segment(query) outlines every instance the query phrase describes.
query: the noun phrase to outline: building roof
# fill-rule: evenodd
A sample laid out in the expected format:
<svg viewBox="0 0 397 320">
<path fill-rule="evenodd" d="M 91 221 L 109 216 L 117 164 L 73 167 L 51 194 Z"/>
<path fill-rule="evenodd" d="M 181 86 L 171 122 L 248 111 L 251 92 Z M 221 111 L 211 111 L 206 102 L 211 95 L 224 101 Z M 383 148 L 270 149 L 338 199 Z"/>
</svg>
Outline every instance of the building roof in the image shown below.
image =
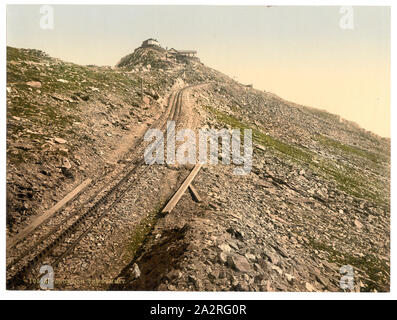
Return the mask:
<svg viewBox="0 0 397 320">
<path fill-rule="evenodd" d="M 180 53 L 185 54 L 195 54 L 198 52 L 195 50 L 176 50 Z"/>
<path fill-rule="evenodd" d="M 158 42 L 159 41 L 153 38 L 149 38 L 148 40 L 147 38 L 144 42 L 150 41 L 150 40 Z"/>
</svg>

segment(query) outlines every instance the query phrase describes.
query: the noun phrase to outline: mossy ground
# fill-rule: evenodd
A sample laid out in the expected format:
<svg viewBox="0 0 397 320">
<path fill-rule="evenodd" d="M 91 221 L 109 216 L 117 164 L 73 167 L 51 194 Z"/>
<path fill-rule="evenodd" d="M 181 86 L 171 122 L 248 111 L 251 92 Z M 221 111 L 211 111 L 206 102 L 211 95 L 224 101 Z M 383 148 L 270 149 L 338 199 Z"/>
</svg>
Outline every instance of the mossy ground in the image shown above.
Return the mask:
<svg viewBox="0 0 397 320">
<path fill-rule="evenodd" d="M 154 228 L 159 218 L 161 218 L 161 213 L 160 215 L 161 208 L 166 204 L 160 203 L 156 205 L 156 207 L 143 218 L 135 229 L 131 236 L 127 246 L 128 256 L 133 259 L 137 256 L 145 241 Z"/>
<path fill-rule="evenodd" d="M 264 133 L 256 126 L 250 125 L 233 115 L 225 113 L 210 106 L 204 106 L 204 108 L 214 115 L 218 122 L 225 124 L 238 129 L 251 129 L 254 143 L 267 147 L 269 151 L 276 152 L 283 157 L 285 157 L 303 166 L 308 167 L 327 178 L 335 181 L 339 189 L 355 197 L 371 200 L 376 204 L 380 205 L 386 208 L 389 207 L 389 198 L 381 186 L 382 182 L 371 179 L 352 167 L 344 164 L 338 163 L 320 156 L 309 150 L 300 148 L 299 146 L 292 145 Z M 375 154 L 361 149 L 345 145 L 334 140 L 322 138 L 323 143 L 331 144 L 337 147 L 344 152 L 362 156 L 373 162 L 376 157 L 377 161 L 381 161 Z"/>
<path fill-rule="evenodd" d="M 330 246 L 310 238 L 310 245 L 314 250 L 318 250 L 324 252 L 328 255 L 328 260 L 341 266 L 346 265 L 351 265 L 360 275 L 364 270 L 365 274 L 364 277 L 359 277 L 366 286 L 360 290 L 366 292 L 372 292 L 375 290 L 379 292 L 386 292 L 390 291 L 389 282 L 390 269 L 385 262 L 377 258 L 371 254 L 367 254 L 361 257 L 356 257 L 350 254 L 338 251 Z"/>
</svg>

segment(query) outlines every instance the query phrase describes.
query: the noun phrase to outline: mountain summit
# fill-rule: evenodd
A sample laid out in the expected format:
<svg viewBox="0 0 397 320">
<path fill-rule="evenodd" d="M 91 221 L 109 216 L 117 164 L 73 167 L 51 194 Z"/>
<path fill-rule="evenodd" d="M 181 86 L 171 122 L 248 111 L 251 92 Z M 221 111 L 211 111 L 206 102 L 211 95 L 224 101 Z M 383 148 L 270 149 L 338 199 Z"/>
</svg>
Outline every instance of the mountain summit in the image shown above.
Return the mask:
<svg viewBox="0 0 397 320">
<path fill-rule="evenodd" d="M 167 49 L 162 48 L 157 40 L 153 39 L 148 39 L 143 42 L 141 47 L 134 50 L 134 52 L 122 58 L 116 67 L 128 69 L 135 69 L 135 70 L 144 68 L 167 69 L 171 69 L 176 67 L 179 65 L 196 63 L 200 61 L 196 56 L 197 51 L 193 50 L 177 50 L 173 48 Z"/>
</svg>

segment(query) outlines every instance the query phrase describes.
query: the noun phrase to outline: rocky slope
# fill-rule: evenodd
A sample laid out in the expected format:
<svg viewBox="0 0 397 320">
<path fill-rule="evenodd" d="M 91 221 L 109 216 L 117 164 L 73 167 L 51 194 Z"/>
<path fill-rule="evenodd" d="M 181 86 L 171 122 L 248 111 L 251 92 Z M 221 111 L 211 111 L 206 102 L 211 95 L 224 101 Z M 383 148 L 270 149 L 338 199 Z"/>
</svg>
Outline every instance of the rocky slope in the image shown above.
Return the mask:
<svg viewBox="0 0 397 320">
<path fill-rule="evenodd" d="M 142 290 L 206 290 L 301 291 L 340 291 L 340 266 L 351 265 L 354 270 L 354 291 L 388 291 L 390 266 L 390 140 L 375 135 L 346 120 L 325 111 L 295 104 L 269 93 L 244 86 L 201 64 L 185 67 L 187 81 L 207 81 L 211 83 L 208 89 L 195 94 L 193 98 L 202 127 L 219 128 L 252 128 L 255 148 L 253 170 L 249 176 L 234 176 L 231 166 L 206 166 L 193 183 L 205 199 L 198 206 L 187 193 L 174 211 L 158 223 L 140 256 L 133 260 L 120 276 L 127 279 L 126 284 L 115 288 Z M 136 278 L 136 268 L 140 268 L 140 277 Z"/>
<path fill-rule="evenodd" d="M 247 176 L 234 176 L 232 165 L 205 165 L 194 183 L 204 201 L 197 205 L 187 192 L 172 213 L 158 219 L 156 225 L 151 227 L 138 253 L 118 276 L 126 280 L 112 289 L 158 290 L 340 291 L 340 266 L 351 265 L 354 269 L 355 291 L 389 291 L 390 280 L 390 140 L 379 137 L 335 115 L 286 101 L 270 93 L 247 87 L 204 65 L 197 59 L 170 59 L 163 48 L 139 48 L 119 62 L 116 68 L 81 66 L 63 62 L 36 51 L 8 48 L 7 121 L 7 213 L 9 232 L 13 233 L 41 208 L 49 206 L 83 177 L 103 171 L 109 164 L 108 158 L 124 135 L 143 135 L 142 126 L 150 123 L 165 108 L 164 99 L 174 84 L 209 84 L 190 96 L 196 127 L 253 129 L 254 147 L 253 171 Z M 170 168 L 183 173 L 184 168 Z M 141 91 L 141 78 L 143 78 L 143 97 Z"/>
<path fill-rule="evenodd" d="M 167 73 L 145 71 L 133 73 L 108 67 L 82 66 L 52 58 L 40 51 L 14 48 L 8 47 L 7 52 L 7 221 L 8 231 L 12 234 L 16 232 L 21 224 L 27 224 L 26 220 L 52 205 L 63 195 L 83 179 L 107 170 L 117 158 L 115 154 L 119 143 L 124 136 L 142 136 L 142 132 L 164 108 L 163 98 L 178 78 L 177 72 Z"/>
</svg>

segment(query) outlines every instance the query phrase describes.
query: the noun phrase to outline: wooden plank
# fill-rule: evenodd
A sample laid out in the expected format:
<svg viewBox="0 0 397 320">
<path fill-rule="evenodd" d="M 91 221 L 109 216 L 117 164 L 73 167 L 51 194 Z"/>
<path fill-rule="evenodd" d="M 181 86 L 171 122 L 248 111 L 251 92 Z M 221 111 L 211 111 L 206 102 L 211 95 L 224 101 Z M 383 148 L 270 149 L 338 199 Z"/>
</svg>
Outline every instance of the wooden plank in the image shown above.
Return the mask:
<svg viewBox="0 0 397 320">
<path fill-rule="evenodd" d="M 69 193 L 55 205 L 36 218 L 24 229 L 12 238 L 7 241 L 7 247 L 6 245 L 7 250 L 11 248 L 18 242 L 29 234 L 46 220 L 56 213 L 56 212 L 71 200 L 86 187 L 93 181 L 89 178 L 84 181 L 78 186 Z"/>
<path fill-rule="evenodd" d="M 171 212 L 178 202 L 193 180 L 201 168 L 202 164 L 196 164 L 195 166 L 189 175 L 185 180 L 181 186 L 173 196 L 161 212 L 163 214 L 167 214 Z"/>
<path fill-rule="evenodd" d="M 189 186 L 189 189 L 191 193 L 194 200 L 194 201 L 199 202 L 201 202 L 202 201 L 200 196 L 196 189 L 195 188 L 191 183 Z"/>
</svg>

